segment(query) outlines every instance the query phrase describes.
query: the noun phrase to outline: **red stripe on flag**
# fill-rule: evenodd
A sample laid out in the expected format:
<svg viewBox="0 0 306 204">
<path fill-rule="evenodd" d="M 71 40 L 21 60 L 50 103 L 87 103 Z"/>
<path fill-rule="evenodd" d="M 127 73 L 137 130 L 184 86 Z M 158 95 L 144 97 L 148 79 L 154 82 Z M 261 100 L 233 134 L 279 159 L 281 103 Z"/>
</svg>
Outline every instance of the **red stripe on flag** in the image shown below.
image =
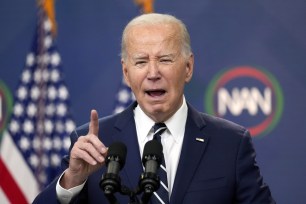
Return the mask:
<svg viewBox="0 0 306 204">
<path fill-rule="evenodd" d="M 7 197 L 11 203 L 25 204 L 28 203 L 24 195 L 6 167 L 1 158 L 0 161 L 0 173 L 1 177 L 0 181 L 0 185 Z"/>
</svg>

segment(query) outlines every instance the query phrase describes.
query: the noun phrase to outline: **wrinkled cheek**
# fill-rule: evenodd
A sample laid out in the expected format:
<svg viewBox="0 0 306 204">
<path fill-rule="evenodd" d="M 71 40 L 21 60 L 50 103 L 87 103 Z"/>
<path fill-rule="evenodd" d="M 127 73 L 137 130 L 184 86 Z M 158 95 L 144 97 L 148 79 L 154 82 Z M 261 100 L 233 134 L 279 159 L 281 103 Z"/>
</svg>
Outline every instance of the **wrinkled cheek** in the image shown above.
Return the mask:
<svg viewBox="0 0 306 204">
<path fill-rule="evenodd" d="M 139 89 L 133 82 L 134 81 L 130 81 L 130 87 L 132 91 L 135 95 L 137 94 Z"/>
<path fill-rule="evenodd" d="M 147 98 L 146 94 L 139 89 L 135 88 L 134 90 L 132 89 L 133 92 L 135 97 L 138 102 L 141 101 L 145 100 L 146 96 Z"/>
</svg>

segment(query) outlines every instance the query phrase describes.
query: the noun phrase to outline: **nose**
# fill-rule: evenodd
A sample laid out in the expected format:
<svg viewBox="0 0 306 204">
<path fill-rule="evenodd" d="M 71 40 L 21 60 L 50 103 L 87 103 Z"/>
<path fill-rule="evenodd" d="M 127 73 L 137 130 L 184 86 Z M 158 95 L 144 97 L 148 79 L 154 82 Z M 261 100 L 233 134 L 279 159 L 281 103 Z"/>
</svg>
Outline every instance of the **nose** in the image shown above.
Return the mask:
<svg viewBox="0 0 306 204">
<path fill-rule="evenodd" d="M 160 74 L 158 64 L 156 60 L 150 60 L 148 66 L 148 71 L 147 78 L 151 80 L 155 80 L 160 78 Z"/>
</svg>

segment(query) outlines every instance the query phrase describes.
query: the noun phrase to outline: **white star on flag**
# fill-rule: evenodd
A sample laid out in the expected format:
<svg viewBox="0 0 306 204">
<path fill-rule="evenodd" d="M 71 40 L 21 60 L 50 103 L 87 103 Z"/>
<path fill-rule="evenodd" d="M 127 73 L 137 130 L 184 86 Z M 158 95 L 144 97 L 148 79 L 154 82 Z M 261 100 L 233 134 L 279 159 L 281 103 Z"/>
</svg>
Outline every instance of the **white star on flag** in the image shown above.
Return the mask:
<svg viewBox="0 0 306 204">
<path fill-rule="evenodd" d="M 135 101 L 135 97 L 133 93 L 130 88 L 130 87 L 127 86 L 124 79 L 122 79 L 118 92 L 116 99 L 114 111 L 114 113 L 119 113 L 121 112 L 129 105 L 134 101 Z"/>
</svg>

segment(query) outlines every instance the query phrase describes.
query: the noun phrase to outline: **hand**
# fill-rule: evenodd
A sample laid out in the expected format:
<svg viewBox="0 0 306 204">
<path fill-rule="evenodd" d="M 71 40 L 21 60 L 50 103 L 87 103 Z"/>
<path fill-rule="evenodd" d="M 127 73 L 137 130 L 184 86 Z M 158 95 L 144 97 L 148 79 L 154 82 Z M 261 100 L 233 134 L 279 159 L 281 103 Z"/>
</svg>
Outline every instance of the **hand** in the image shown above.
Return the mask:
<svg viewBox="0 0 306 204">
<path fill-rule="evenodd" d="M 107 149 L 103 143 L 99 140 L 98 135 L 99 129 L 98 114 L 96 110 L 92 110 L 91 113 L 89 128 L 88 134 L 84 136 L 80 136 L 74 145 L 71 151 L 70 156 L 69 166 L 65 173 L 60 182 L 61 186 L 67 189 L 74 187 L 83 183 L 88 177 L 90 175 L 104 165 L 107 154 Z"/>
</svg>

